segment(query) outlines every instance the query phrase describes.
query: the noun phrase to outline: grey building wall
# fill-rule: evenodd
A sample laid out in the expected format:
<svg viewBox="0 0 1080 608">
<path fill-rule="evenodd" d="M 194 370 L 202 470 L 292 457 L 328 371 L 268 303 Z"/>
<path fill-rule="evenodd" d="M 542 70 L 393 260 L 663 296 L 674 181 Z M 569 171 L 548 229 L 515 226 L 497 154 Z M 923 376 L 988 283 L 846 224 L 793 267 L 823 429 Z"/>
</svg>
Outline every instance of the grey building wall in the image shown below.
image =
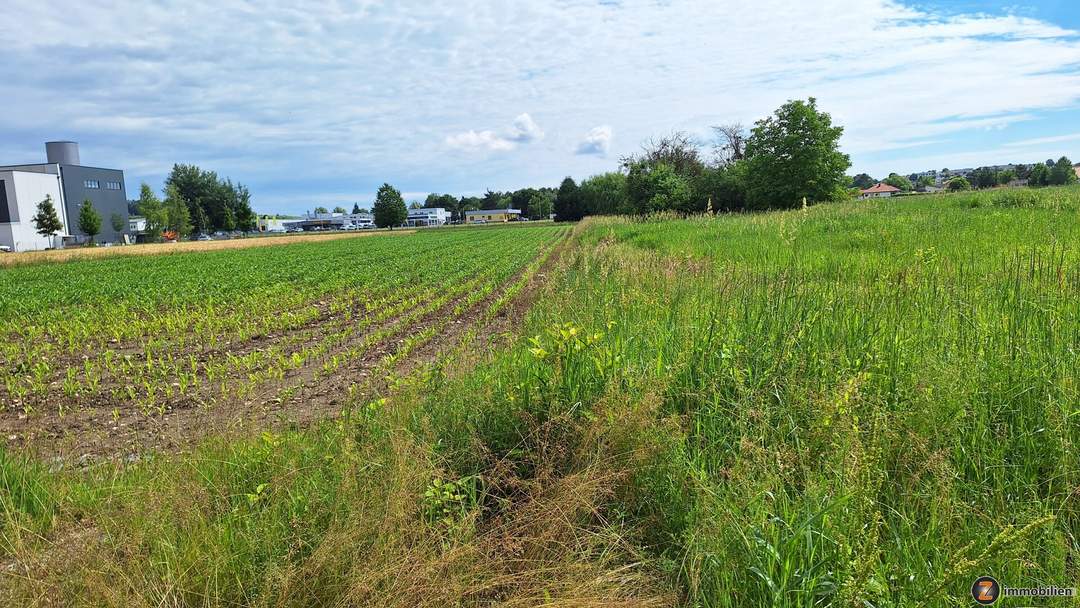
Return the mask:
<svg viewBox="0 0 1080 608">
<path fill-rule="evenodd" d="M 126 192 L 122 170 L 107 169 L 70 165 L 60 165 L 64 193 L 65 205 L 70 222 L 69 233 L 75 235 L 86 236 L 78 227 L 79 206 L 88 198 L 102 218 L 101 232 L 95 239 L 99 242 L 122 242 L 122 233 L 128 229 L 128 212 Z M 122 216 L 124 229 L 122 232 L 113 231 L 111 217 L 114 213 Z M 97 182 L 99 188 L 90 188 L 85 185 L 89 179 Z M 114 190 L 106 187 L 109 182 L 118 183 L 120 187 Z"/>
</svg>

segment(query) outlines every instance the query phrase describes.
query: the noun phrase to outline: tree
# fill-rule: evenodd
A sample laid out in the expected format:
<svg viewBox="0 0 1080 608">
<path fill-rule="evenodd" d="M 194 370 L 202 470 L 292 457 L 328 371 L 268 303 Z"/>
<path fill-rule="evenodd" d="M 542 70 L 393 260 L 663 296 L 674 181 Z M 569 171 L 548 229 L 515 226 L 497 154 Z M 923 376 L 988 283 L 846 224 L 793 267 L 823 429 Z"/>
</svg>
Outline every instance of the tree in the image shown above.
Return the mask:
<svg viewBox="0 0 1080 608">
<path fill-rule="evenodd" d="M 379 189 L 373 208 L 374 220 L 378 227 L 394 227 L 403 224 L 407 218 L 408 212 L 400 191 L 385 182 Z"/>
<path fill-rule="evenodd" d="M 643 145 L 641 154 L 622 157 L 621 162 L 623 169 L 628 171 L 633 165 L 640 165 L 648 167 L 656 166 L 662 163 L 667 165 L 677 174 L 688 177 L 699 174 L 704 170 L 705 165 L 701 158 L 699 147 L 690 135 L 684 132 L 675 132 L 670 135 L 648 141 Z"/>
<path fill-rule="evenodd" d="M 354 203 L 354 205 L 352 209 L 352 214 L 358 214 L 362 213 L 361 208 L 360 208 L 358 203 Z"/>
<path fill-rule="evenodd" d="M 101 215 L 97 212 L 92 203 L 89 199 L 85 199 L 81 205 L 78 218 L 78 229 L 88 236 L 90 245 L 94 245 L 94 237 L 100 233 L 102 225 L 102 220 Z"/>
<path fill-rule="evenodd" d="M 912 191 L 913 187 L 911 181 L 906 177 L 895 173 L 891 173 L 882 183 L 892 186 L 906 192 Z"/>
<path fill-rule="evenodd" d="M 850 166 L 850 158 L 838 150 L 838 144 L 844 128 L 833 125 L 829 114 L 818 111 L 816 99 L 811 97 L 808 101 L 790 101 L 779 108 L 773 116 L 758 121 L 747 144 L 747 202 L 750 209 L 791 208 L 801 205 L 804 198 L 811 203 L 846 198 L 845 173 Z"/>
<path fill-rule="evenodd" d="M 626 177 L 626 188 L 627 200 L 631 211 L 640 214 L 646 214 L 659 211 L 676 211 L 687 213 L 697 210 L 692 208 L 693 192 L 689 180 L 665 162 L 654 165 L 639 163 L 631 166 Z"/>
<path fill-rule="evenodd" d="M 316 208 L 315 206 L 313 213 L 316 214 L 328 214 L 329 212 L 328 208 L 327 208 L 323 206 L 317 206 Z"/>
<path fill-rule="evenodd" d="M 50 246 L 54 246 L 53 241 L 55 234 L 62 230 L 63 226 L 57 212 L 50 195 L 47 194 L 45 198 L 37 206 L 37 212 L 31 220 L 38 234 L 48 238 L 50 242 Z"/>
<path fill-rule="evenodd" d="M 168 218 L 162 202 L 154 193 L 148 184 L 142 183 L 140 189 L 140 195 L 135 209 L 145 220 L 145 233 L 148 239 L 155 242 L 160 239 L 161 234 L 168 224 Z"/>
<path fill-rule="evenodd" d="M 557 221 L 578 221 L 584 217 L 585 212 L 581 204 L 581 200 L 580 189 L 571 177 L 566 177 L 562 182 L 557 192 L 554 202 L 554 211 Z"/>
<path fill-rule="evenodd" d="M 240 184 L 233 184 L 230 179 L 221 180 L 214 171 L 205 171 L 194 165 L 176 164 L 166 180 L 166 186 L 174 186 L 189 208 L 189 216 L 195 220 L 201 230 L 206 231 L 218 229 L 233 229 L 252 230 L 255 225 L 255 215 L 251 208 L 250 194 L 247 188 Z"/>
<path fill-rule="evenodd" d="M 123 216 L 114 212 L 110 217 L 110 223 L 112 228 L 114 232 L 119 233 L 124 232 L 125 224 Z"/>
<path fill-rule="evenodd" d="M 580 202 L 584 215 L 612 215 L 622 212 L 626 198 L 626 175 L 619 172 L 609 172 L 588 178 L 581 183 L 579 187 Z"/>
<path fill-rule="evenodd" d="M 872 177 L 865 173 L 860 173 L 852 178 L 852 184 L 853 186 L 862 190 L 867 189 L 875 185 L 878 182 Z"/>
<path fill-rule="evenodd" d="M 555 193 L 549 189 L 542 189 L 536 191 L 528 203 L 528 217 L 533 220 L 548 219 L 554 210 Z"/>
<path fill-rule="evenodd" d="M 740 122 L 712 127 L 715 139 L 713 148 L 717 166 L 726 167 L 745 158 L 745 152 L 748 136 L 745 128 Z"/>
<path fill-rule="evenodd" d="M 408 205 L 408 209 L 410 210 L 414 210 L 423 208 L 423 205 L 418 201 L 411 201 Z"/>
<path fill-rule="evenodd" d="M 164 216 L 166 229 L 174 234 L 177 239 L 189 236 L 193 230 L 188 203 L 183 198 L 176 186 L 170 184 L 165 186 Z"/>
<path fill-rule="evenodd" d="M 695 205 L 700 207 L 700 211 L 743 211 L 746 207 L 746 172 L 747 164 L 745 160 L 722 167 L 709 168 L 694 182 L 695 200 Z"/>
<path fill-rule="evenodd" d="M 980 189 L 991 188 L 997 186 L 997 173 L 992 169 L 988 167 L 980 167 L 973 173 L 972 178 L 973 186 Z"/>
<path fill-rule="evenodd" d="M 1050 184 L 1050 170 L 1045 164 L 1040 163 L 1033 165 L 1030 171 L 1028 181 L 1029 185 L 1033 187 L 1042 187 Z"/>
<path fill-rule="evenodd" d="M 1075 183 L 1078 180 L 1071 160 L 1064 156 L 1055 162 L 1054 166 L 1050 169 L 1049 180 L 1049 185 L 1067 185 Z"/>
<path fill-rule="evenodd" d="M 973 189 L 970 182 L 962 176 L 958 176 L 949 180 L 946 185 L 946 189 L 951 192 L 965 191 Z"/>
<path fill-rule="evenodd" d="M 340 214 L 346 214 L 347 212 L 345 208 L 341 206 L 335 206 L 333 210 L 333 213 Z"/>
<path fill-rule="evenodd" d="M 936 181 L 932 176 L 928 175 L 924 175 L 918 178 L 917 187 L 920 191 L 925 191 L 927 188 L 936 186 Z"/>
</svg>

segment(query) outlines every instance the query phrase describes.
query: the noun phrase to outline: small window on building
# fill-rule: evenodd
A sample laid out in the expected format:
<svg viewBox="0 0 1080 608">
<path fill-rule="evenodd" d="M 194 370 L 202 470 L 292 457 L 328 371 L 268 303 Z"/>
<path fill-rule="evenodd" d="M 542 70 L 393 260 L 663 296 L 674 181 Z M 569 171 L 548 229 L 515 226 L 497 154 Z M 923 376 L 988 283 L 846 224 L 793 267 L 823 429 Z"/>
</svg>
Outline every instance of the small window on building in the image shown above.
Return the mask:
<svg viewBox="0 0 1080 608">
<path fill-rule="evenodd" d="M 106 189 L 111 190 L 121 190 L 121 183 L 113 181 L 108 181 L 110 182 L 106 182 Z"/>
<path fill-rule="evenodd" d="M 90 189 L 100 189 L 100 184 L 98 180 L 84 180 L 84 187 Z"/>
</svg>

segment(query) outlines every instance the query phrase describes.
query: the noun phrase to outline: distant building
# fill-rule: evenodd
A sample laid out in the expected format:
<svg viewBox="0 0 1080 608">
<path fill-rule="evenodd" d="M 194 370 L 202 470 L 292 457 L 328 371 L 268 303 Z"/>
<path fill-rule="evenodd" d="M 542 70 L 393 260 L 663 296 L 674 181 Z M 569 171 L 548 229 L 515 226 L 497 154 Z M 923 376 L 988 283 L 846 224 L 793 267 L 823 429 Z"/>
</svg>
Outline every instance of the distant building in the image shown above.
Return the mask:
<svg viewBox="0 0 1080 608">
<path fill-rule="evenodd" d="M 296 218 L 282 218 L 264 216 L 256 218 L 256 230 L 259 232 L 280 233 L 287 231 L 286 223 L 290 221 L 295 221 Z"/>
<path fill-rule="evenodd" d="M 298 219 L 285 220 L 281 223 L 286 230 L 320 231 L 327 230 L 345 230 L 374 228 L 374 216 L 369 213 L 349 214 L 341 213 L 310 213 Z"/>
<path fill-rule="evenodd" d="M 418 208 L 416 209 L 410 209 L 407 216 L 406 225 L 412 227 L 435 226 L 441 226 L 447 224 L 450 218 L 450 215 L 445 208 Z"/>
<path fill-rule="evenodd" d="M 859 198 L 861 199 L 880 198 L 890 197 L 901 192 L 900 189 L 883 183 L 879 183 L 872 187 L 861 191 Z"/>
<path fill-rule="evenodd" d="M 521 215 L 521 210 L 515 209 L 495 209 L 491 210 L 473 210 L 465 212 L 466 222 L 471 224 L 480 223 L 503 222 L 516 221 L 520 219 Z"/>
<path fill-rule="evenodd" d="M 0 166 L 0 244 L 16 251 L 32 250 L 72 243 L 85 242 L 89 237 L 78 228 L 79 208 L 84 200 L 90 200 L 102 220 L 101 231 L 95 238 L 98 243 L 123 242 L 128 231 L 128 209 L 123 170 L 87 167 L 80 164 L 78 143 L 69 141 L 46 142 L 46 163 Z M 31 221 L 37 206 L 47 195 L 51 196 L 64 230 L 51 240 L 37 234 Z M 119 215 L 122 219 L 120 233 L 113 229 L 112 215 Z"/>
<path fill-rule="evenodd" d="M 1074 171 L 1078 178 L 1080 178 L 1080 163 L 1078 163 L 1073 166 Z"/>
</svg>

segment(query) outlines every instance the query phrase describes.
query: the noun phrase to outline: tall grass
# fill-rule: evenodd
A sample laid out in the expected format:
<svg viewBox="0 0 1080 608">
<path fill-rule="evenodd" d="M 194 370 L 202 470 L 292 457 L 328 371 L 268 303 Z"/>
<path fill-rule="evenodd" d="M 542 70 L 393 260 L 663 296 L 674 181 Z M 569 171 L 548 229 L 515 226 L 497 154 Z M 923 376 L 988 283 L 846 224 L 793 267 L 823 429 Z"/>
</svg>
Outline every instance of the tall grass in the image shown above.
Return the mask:
<svg viewBox="0 0 1080 608">
<path fill-rule="evenodd" d="M 972 204 L 969 195 L 844 204 L 783 213 L 691 219 L 597 219 L 580 224 L 556 265 L 542 270 L 548 281 L 511 342 L 479 339 L 395 386 L 397 391 L 315 429 L 205 444 L 193 454 L 55 473 L 5 456 L 0 468 L 13 575 L 3 579 L 13 598 L 52 598 L 69 605 L 458 605 L 917 606 L 966 605 L 972 579 L 987 573 L 1012 586 L 1075 582 L 1080 568 L 1080 217 L 1070 204 L 1080 190 L 1040 191 L 1038 204 Z"/>
</svg>

